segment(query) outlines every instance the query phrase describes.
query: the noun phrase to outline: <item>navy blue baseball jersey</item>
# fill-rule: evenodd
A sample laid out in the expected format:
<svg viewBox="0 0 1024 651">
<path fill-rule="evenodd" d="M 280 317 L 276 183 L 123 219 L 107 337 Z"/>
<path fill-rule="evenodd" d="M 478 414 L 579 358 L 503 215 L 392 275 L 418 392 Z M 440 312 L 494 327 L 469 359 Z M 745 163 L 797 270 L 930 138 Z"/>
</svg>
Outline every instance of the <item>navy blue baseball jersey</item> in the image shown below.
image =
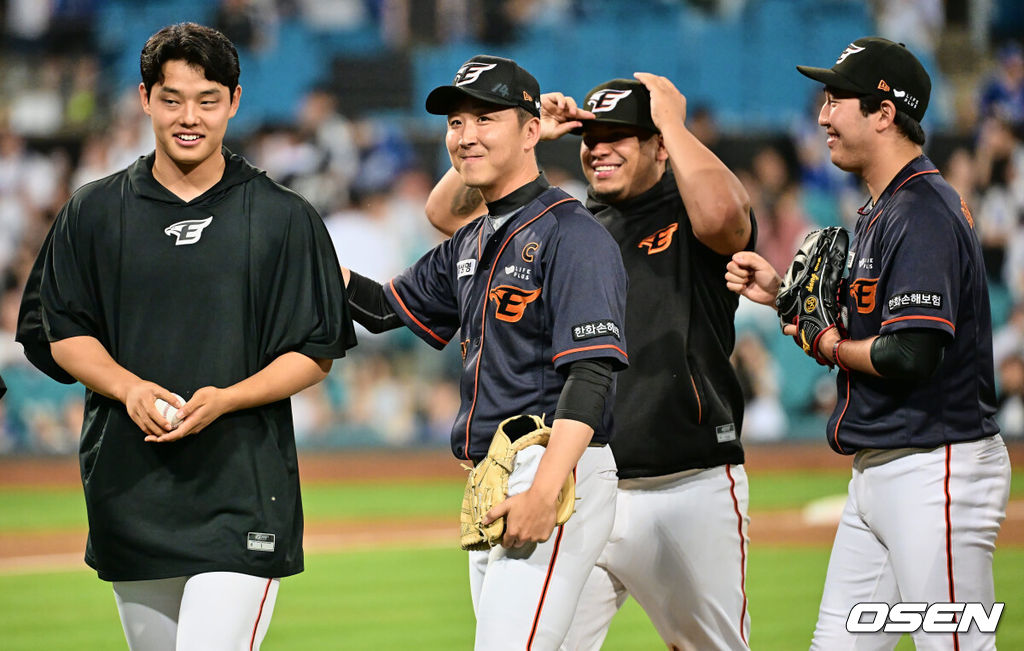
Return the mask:
<svg viewBox="0 0 1024 651">
<path fill-rule="evenodd" d="M 975 440 L 997 434 L 989 295 L 981 252 L 970 211 L 959 195 L 941 176 L 929 158 L 920 155 L 898 173 L 870 210 L 861 211 L 848 260 L 850 271 L 844 307 L 848 312 L 850 338 L 861 339 L 905 329 L 939 330 L 949 338 L 941 365 L 930 378 L 915 382 L 839 372 L 837 404 L 827 428 L 829 443 L 837 452 L 848 454 L 864 448 L 931 448 L 950 443 Z"/>
<path fill-rule="evenodd" d="M 627 281 L 619 250 L 611 236 L 579 202 L 560 189 L 548 186 L 542 177 L 525 187 L 537 190 L 515 214 L 496 229 L 487 216 L 472 221 L 385 286 L 386 297 L 405 324 L 427 343 L 440 350 L 459 332 L 463 363 L 460 409 L 453 428 L 451 446 L 456 457 L 477 460 L 485 457 L 493 435 L 501 420 L 520 413 L 546 414 L 549 424 L 566 379 L 558 370 L 569 362 L 591 358 L 609 358 L 618 370 L 628 365 L 623 327 Z M 610 442 L 612 400 L 607 400 L 602 425 L 594 431 L 592 443 Z"/>
</svg>

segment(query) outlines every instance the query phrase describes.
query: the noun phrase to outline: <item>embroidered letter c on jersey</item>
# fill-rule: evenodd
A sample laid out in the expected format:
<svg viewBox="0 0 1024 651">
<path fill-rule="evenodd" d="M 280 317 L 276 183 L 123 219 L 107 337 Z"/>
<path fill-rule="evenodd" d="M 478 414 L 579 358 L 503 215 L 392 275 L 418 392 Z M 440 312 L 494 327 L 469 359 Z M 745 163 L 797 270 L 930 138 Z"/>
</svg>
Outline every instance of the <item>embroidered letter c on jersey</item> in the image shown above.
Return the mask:
<svg viewBox="0 0 1024 651">
<path fill-rule="evenodd" d="M 186 220 L 178 222 L 164 229 L 164 233 L 169 236 L 175 236 L 176 240 L 175 245 L 178 246 L 194 244 L 200 240 L 203 230 L 212 222 L 213 216 L 199 220 Z"/>
<path fill-rule="evenodd" d="M 638 248 L 648 247 L 648 256 L 666 250 L 671 244 L 673 236 L 678 227 L 678 223 L 676 222 L 642 239 L 638 245 Z"/>
<path fill-rule="evenodd" d="M 495 317 L 499 320 L 510 322 L 518 322 L 524 314 L 526 306 L 538 298 L 541 293 L 541 288 L 530 291 L 508 285 L 502 285 L 492 289 L 488 295 L 489 299 L 495 301 L 496 305 Z"/>
</svg>

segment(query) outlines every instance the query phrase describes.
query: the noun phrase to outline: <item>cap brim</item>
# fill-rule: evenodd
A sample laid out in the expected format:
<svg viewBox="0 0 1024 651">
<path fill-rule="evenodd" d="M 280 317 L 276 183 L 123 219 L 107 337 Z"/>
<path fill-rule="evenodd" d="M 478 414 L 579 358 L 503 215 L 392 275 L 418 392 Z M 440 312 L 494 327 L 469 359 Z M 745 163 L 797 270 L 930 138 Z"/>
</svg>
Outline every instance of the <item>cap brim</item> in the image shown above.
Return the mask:
<svg viewBox="0 0 1024 651">
<path fill-rule="evenodd" d="M 831 69 L 797 65 L 796 68 L 801 74 L 811 79 L 822 83 L 827 86 L 846 91 L 863 94 L 867 92 L 862 88 L 854 84 L 841 75 Z"/>
<path fill-rule="evenodd" d="M 609 124 L 629 127 L 652 133 L 661 133 L 655 128 L 653 129 L 648 126 L 638 124 L 625 120 L 599 118 L 595 119 L 590 119 L 580 120 L 584 126 L 573 129 L 568 133 L 575 135 L 581 135 L 588 124 Z"/>
<path fill-rule="evenodd" d="M 513 107 L 518 105 L 503 99 L 492 94 L 461 87 L 449 85 L 436 88 L 428 94 L 425 104 L 427 112 L 438 115 L 448 115 L 452 109 L 467 97 L 474 98 L 495 105 Z"/>
</svg>

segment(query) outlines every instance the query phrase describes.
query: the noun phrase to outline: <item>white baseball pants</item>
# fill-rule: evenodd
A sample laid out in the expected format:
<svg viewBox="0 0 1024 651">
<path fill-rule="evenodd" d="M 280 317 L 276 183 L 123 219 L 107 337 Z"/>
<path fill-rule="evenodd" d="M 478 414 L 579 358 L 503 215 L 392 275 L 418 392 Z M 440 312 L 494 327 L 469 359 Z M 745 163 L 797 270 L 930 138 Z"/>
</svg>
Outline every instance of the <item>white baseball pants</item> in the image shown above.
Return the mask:
<svg viewBox="0 0 1024 651">
<path fill-rule="evenodd" d="M 631 594 L 638 601 L 669 648 L 704 651 L 748 648 L 750 622 L 745 591 L 746 558 L 749 543 L 748 484 L 743 465 L 728 465 L 658 477 L 622 480 L 619 484 L 614 526 L 608 542 L 588 580 L 563 648 L 569 651 L 600 650 L 613 617 Z"/>
<path fill-rule="evenodd" d="M 890 650 L 898 643 L 900 633 L 847 633 L 846 622 L 855 603 L 882 602 L 892 605 L 901 602 L 981 602 L 990 613 L 994 598 L 992 563 L 996 537 L 1004 518 L 1010 484 L 1010 461 L 1001 437 L 997 435 L 976 441 L 949 445 L 930 450 L 867 450 L 856 453 L 846 502 L 832 550 L 811 650 Z M 918 650 L 968 650 L 995 649 L 995 635 L 980 633 L 972 626 L 968 633 L 912 633 L 915 645 Z"/>
<path fill-rule="evenodd" d="M 565 525 L 557 527 L 546 542 L 510 550 L 497 545 L 489 551 L 469 552 L 469 574 L 472 599 L 477 621 L 475 648 L 479 651 L 551 651 L 558 649 L 571 623 L 576 604 L 588 575 L 610 534 L 615 509 L 616 469 L 611 450 L 606 446 L 587 448 L 576 467 L 576 511 Z M 509 496 L 521 493 L 531 487 L 544 447 L 530 446 L 517 454 L 514 468 L 509 481 Z"/>
<path fill-rule="evenodd" d="M 113 582 L 113 589 L 128 646 L 133 651 L 258 651 L 268 629 L 281 580 L 228 572 L 210 572 L 192 576 L 153 580 Z"/>
</svg>

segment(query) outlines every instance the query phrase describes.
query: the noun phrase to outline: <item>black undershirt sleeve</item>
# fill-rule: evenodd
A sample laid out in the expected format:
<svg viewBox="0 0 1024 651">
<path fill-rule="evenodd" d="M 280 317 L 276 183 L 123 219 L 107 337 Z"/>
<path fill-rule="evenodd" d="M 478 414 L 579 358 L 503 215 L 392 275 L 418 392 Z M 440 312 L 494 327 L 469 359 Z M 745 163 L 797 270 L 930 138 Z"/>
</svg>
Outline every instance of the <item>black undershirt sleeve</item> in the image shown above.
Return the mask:
<svg viewBox="0 0 1024 651">
<path fill-rule="evenodd" d="M 612 383 L 613 364 L 611 360 L 603 359 L 585 359 L 571 363 L 568 369 L 566 381 L 561 392 L 559 401 L 553 419 L 565 418 L 582 422 L 596 430 L 602 422 L 605 405 Z"/>
<path fill-rule="evenodd" d="M 350 279 L 347 289 L 349 304 L 352 309 L 352 318 L 372 333 L 376 334 L 400 327 L 404 324 L 387 302 L 383 286 L 375 281 L 350 271 Z"/>
<path fill-rule="evenodd" d="M 871 362 L 882 377 L 888 378 L 922 380 L 931 376 L 938 368 L 943 358 L 946 335 L 936 330 L 920 329 L 909 329 L 881 335 L 872 342 L 870 349 Z"/>
</svg>

